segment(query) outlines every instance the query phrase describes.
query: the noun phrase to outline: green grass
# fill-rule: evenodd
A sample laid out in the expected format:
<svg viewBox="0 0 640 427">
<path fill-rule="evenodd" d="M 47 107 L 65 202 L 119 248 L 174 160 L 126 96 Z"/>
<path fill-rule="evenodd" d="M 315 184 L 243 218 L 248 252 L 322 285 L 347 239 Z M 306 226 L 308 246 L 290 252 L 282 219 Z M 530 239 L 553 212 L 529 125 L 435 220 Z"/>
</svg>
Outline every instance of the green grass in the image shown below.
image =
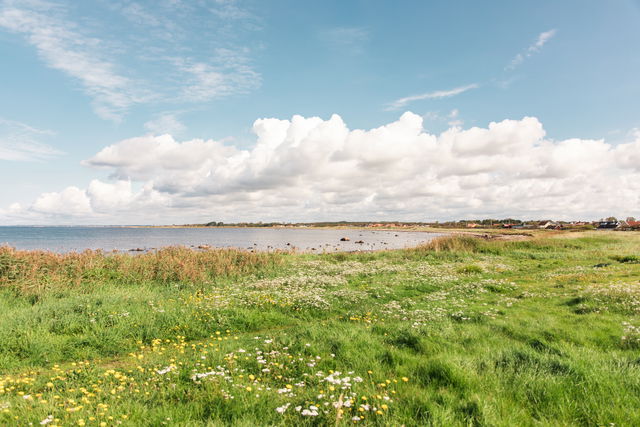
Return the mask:
<svg viewBox="0 0 640 427">
<path fill-rule="evenodd" d="M 591 232 L 563 234 L 518 241 L 485 240 L 466 237 L 441 238 L 421 248 L 386 252 L 320 255 L 254 254 L 231 251 L 192 252 L 173 248 L 155 256 L 114 256 L 94 252 L 67 256 L 0 250 L 0 424 L 101 425 L 413 425 L 640 425 L 640 252 L 640 236 L 631 233 Z"/>
</svg>

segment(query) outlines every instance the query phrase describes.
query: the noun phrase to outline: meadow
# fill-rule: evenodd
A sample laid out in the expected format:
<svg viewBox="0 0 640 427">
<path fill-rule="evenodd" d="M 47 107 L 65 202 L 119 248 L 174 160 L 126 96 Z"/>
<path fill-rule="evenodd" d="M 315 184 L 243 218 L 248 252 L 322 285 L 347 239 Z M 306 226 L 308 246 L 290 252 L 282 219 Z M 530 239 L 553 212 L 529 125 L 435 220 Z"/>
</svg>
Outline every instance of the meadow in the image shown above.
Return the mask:
<svg viewBox="0 0 640 427">
<path fill-rule="evenodd" d="M 640 234 L 594 231 L 573 233 L 541 233 L 526 240 L 506 241 L 459 236 L 442 237 L 415 249 L 361 253 L 303 254 L 169 248 L 135 256 L 89 252 L 61 255 L 0 248 L 0 424 L 61 426 L 222 425 L 343 425 L 470 426 L 537 425 L 640 426 Z"/>
</svg>

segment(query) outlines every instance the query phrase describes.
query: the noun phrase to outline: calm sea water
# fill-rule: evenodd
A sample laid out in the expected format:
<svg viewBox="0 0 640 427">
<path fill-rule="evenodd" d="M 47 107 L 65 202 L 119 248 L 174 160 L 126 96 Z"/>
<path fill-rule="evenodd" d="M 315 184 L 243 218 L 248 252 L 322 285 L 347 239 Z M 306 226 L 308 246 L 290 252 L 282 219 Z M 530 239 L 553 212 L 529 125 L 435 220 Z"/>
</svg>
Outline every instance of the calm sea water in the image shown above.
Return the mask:
<svg viewBox="0 0 640 427">
<path fill-rule="evenodd" d="M 207 245 L 214 247 L 233 247 L 245 249 L 268 250 L 295 248 L 302 251 L 325 252 L 387 249 L 396 249 L 415 246 L 428 241 L 440 235 L 436 233 L 382 231 L 368 230 L 305 229 L 239 228 L 139 228 L 117 227 L 10 227 L 0 227 L 0 245 L 5 244 L 19 249 L 32 250 L 40 249 L 61 252 L 81 251 L 87 249 L 99 249 L 107 251 L 127 251 L 138 248 L 146 250 L 152 250 L 166 246 L 181 245 L 192 247 Z M 343 242 L 339 240 L 345 236 L 351 241 Z"/>
</svg>

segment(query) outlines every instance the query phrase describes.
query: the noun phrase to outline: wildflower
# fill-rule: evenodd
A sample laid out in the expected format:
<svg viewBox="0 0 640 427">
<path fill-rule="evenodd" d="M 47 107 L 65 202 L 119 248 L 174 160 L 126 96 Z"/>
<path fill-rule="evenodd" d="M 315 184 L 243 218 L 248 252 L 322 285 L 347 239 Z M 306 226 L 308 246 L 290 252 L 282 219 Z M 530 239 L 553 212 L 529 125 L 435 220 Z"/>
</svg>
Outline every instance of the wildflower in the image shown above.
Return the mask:
<svg viewBox="0 0 640 427">
<path fill-rule="evenodd" d="M 281 414 L 285 412 L 288 408 L 290 405 L 290 403 L 288 403 L 284 405 L 276 408 L 276 411 Z"/>
<path fill-rule="evenodd" d="M 54 419 L 53 415 L 49 415 L 44 419 L 41 421 L 40 420 L 40 425 L 46 425 L 54 421 Z"/>
<path fill-rule="evenodd" d="M 318 416 L 318 414 L 317 407 L 312 405 L 307 409 L 302 410 L 301 415 L 306 416 Z"/>
<path fill-rule="evenodd" d="M 407 382 L 410 380 L 406 377 L 402 377 L 402 381 Z"/>
<path fill-rule="evenodd" d="M 173 365 L 170 365 L 162 369 L 156 371 L 158 374 L 163 375 L 177 368 Z"/>
</svg>

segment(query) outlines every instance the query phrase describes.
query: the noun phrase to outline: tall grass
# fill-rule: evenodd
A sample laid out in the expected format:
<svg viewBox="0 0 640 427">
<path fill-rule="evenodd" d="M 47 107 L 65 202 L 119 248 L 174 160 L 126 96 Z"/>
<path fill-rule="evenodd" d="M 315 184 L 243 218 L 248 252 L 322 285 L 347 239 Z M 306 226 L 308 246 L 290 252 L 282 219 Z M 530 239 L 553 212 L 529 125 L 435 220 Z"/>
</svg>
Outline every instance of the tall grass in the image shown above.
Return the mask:
<svg viewBox="0 0 640 427">
<path fill-rule="evenodd" d="M 478 252 L 483 245 L 484 241 L 477 237 L 469 236 L 453 235 L 451 236 L 444 236 L 436 238 L 414 249 L 414 251 L 421 252 L 425 251 L 444 252 Z"/>
<path fill-rule="evenodd" d="M 255 253 L 234 249 L 217 249 L 197 251 L 182 247 L 167 247 L 154 252 L 136 255 L 87 250 L 79 253 L 75 252 L 62 254 L 45 251 L 21 251 L 5 246 L 0 248 L 0 287 L 12 287 L 24 294 L 38 293 L 57 288 L 77 287 L 85 283 L 93 283 L 106 281 L 127 284 L 146 282 L 168 283 L 175 282 L 193 283 L 211 281 L 221 278 L 250 274 L 269 269 L 283 263 L 283 255 L 276 253 Z"/>
<path fill-rule="evenodd" d="M 640 285 L 640 234 L 588 232 L 510 241 L 454 235 L 411 250 L 329 254 L 259 254 L 230 250 L 196 252 L 180 247 L 137 256 L 91 252 L 64 255 L 0 249 L 0 425 L 103 425 L 107 426 L 186 425 L 258 425 L 344 426 L 348 425 L 465 426 L 522 425 L 640 425 Z"/>
</svg>

